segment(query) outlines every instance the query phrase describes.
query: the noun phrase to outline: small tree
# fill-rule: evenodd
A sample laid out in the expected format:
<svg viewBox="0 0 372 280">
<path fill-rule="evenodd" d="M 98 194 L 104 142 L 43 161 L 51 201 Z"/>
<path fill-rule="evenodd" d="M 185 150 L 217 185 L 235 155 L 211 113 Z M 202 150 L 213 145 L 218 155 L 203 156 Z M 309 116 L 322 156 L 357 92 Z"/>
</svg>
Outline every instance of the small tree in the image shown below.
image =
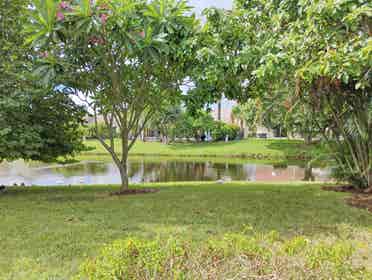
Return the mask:
<svg viewBox="0 0 372 280">
<path fill-rule="evenodd" d="M 156 0 L 150 2 L 143 0 L 102 0 L 93 1 L 87 0 L 73 1 L 36 0 L 32 24 L 28 29 L 32 34 L 29 39 L 38 50 L 49 55 L 40 61 L 42 70 L 49 76 L 60 81 L 65 87 L 66 91 L 73 92 L 77 95 L 82 96 L 89 105 L 97 126 L 99 115 L 102 115 L 105 124 L 112 132 L 115 125 L 119 129 L 122 152 L 121 156 L 115 149 L 113 132 L 107 142 L 99 136 L 97 127 L 97 137 L 103 146 L 111 155 L 120 172 L 123 192 L 128 189 L 127 161 L 129 152 L 146 125 L 151 119 L 156 111 L 162 109 L 164 104 L 180 98 L 181 94 L 180 86 L 190 66 L 189 58 L 193 50 L 193 38 L 197 25 L 196 21 L 185 1 L 168 0 L 170 1 Z"/>
<path fill-rule="evenodd" d="M 161 139 L 164 144 L 169 144 L 171 140 L 175 140 L 176 135 L 175 134 L 175 128 L 177 124 L 181 117 L 182 111 L 181 107 L 178 105 L 166 105 L 164 109 L 155 112 L 155 115 L 153 119 L 149 124 L 149 128 L 158 128 L 161 134 Z"/>
<path fill-rule="evenodd" d="M 262 118 L 261 119 L 262 111 L 262 110 L 259 99 L 248 99 L 247 101 L 234 107 L 232 112 L 235 118 L 239 119 L 240 121 L 240 128 L 241 132 L 240 133 L 244 135 L 244 125 L 248 128 L 250 133 L 252 133 L 256 130 L 257 126 Z"/>
</svg>

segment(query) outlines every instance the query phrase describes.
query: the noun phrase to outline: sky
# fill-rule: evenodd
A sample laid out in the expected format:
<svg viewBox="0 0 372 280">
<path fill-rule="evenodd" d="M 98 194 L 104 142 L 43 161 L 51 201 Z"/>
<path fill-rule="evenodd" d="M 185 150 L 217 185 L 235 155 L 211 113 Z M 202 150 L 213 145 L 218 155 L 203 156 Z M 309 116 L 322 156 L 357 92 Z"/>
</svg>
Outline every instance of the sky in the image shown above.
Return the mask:
<svg viewBox="0 0 372 280">
<path fill-rule="evenodd" d="M 195 10 L 198 15 L 199 14 L 206 8 L 215 7 L 220 8 L 231 9 L 233 5 L 233 0 L 189 0 L 189 5 L 195 7 Z"/>
</svg>

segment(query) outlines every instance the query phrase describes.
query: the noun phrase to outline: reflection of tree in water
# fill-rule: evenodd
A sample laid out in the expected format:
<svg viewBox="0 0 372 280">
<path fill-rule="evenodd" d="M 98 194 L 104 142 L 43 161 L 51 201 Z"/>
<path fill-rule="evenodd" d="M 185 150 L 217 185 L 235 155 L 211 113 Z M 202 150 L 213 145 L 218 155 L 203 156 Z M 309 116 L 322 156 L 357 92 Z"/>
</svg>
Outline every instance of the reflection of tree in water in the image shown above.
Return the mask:
<svg viewBox="0 0 372 280">
<path fill-rule="evenodd" d="M 224 163 L 216 163 L 193 161 L 177 161 L 165 160 L 158 162 L 151 162 L 144 160 L 130 163 L 129 168 L 129 175 L 131 179 L 136 178 L 143 182 L 158 182 L 181 181 L 192 181 L 215 180 L 227 176 L 234 180 L 246 180 L 249 176 L 244 165 Z"/>
<path fill-rule="evenodd" d="M 52 168 L 52 170 L 67 177 L 81 176 L 85 174 L 96 175 L 103 174 L 107 173 L 108 167 L 109 166 L 105 163 L 98 163 L 88 162 L 90 163 L 85 163 L 81 164 L 71 165 L 60 167 Z"/>
<path fill-rule="evenodd" d="M 273 174 L 275 174 L 275 176 L 282 175 L 286 174 L 286 171 L 289 177 L 290 175 L 288 173 L 288 165 L 285 163 L 276 163 L 272 165 L 273 169 Z M 287 178 L 290 179 L 290 177 Z"/>
<path fill-rule="evenodd" d="M 142 160 L 141 162 L 129 162 L 128 169 L 128 174 L 129 178 L 133 177 L 141 173 L 142 173 L 142 169 L 144 164 Z"/>
<path fill-rule="evenodd" d="M 232 180 L 255 181 L 297 181 L 301 180 L 308 181 L 327 181 L 331 179 L 330 169 L 315 165 L 318 163 L 304 161 L 300 162 L 282 162 L 271 164 L 249 163 L 249 161 L 240 163 L 215 163 L 204 158 L 192 160 L 191 159 L 183 160 L 182 159 L 162 158 L 156 160 L 146 157 L 137 157 L 129 160 L 129 175 L 132 183 L 147 182 L 194 181 L 213 181 L 224 178 L 231 178 Z M 84 162 L 80 164 L 73 164 L 57 166 L 55 165 L 34 163 L 30 166 L 22 161 L 7 163 L 0 165 L 0 172 L 1 182 L 6 185 L 12 185 L 16 179 L 18 183 L 24 182 L 30 184 L 51 185 L 56 183 L 75 184 L 90 184 L 115 183 L 119 177 L 119 172 L 116 167 L 112 162 Z"/>
<path fill-rule="evenodd" d="M 216 170 L 217 176 L 218 177 L 215 179 L 219 179 L 223 177 L 229 177 L 233 180 L 245 180 L 249 177 L 244 167 L 244 164 L 239 164 L 219 163 L 215 163 L 211 166 Z"/>
<path fill-rule="evenodd" d="M 207 162 L 190 162 L 168 161 L 162 161 L 159 174 L 159 181 L 187 181 L 200 180 L 204 180 L 208 179 L 207 176 Z"/>
<path fill-rule="evenodd" d="M 158 182 L 181 181 L 199 181 L 216 180 L 225 177 L 231 178 L 233 180 L 249 180 L 256 173 L 256 165 L 248 164 L 217 163 L 194 161 L 181 161 L 165 160 L 158 162 L 150 162 L 143 160 L 140 162 L 131 163 L 130 165 L 129 174 L 132 179 L 135 175 L 144 182 Z M 288 167 L 287 163 L 277 163 L 272 166 L 275 173 L 280 174 L 284 173 L 288 171 Z M 315 180 L 312 170 L 312 166 L 309 164 L 305 164 L 304 169 L 305 176 L 304 180 L 311 181 Z"/>
<path fill-rule="evenodd" d="M 128 173 L 129 177 L 144 182 L 158 182 L 181 181 L 203 181 L 220 179 L 227 176 L 233 180 L 247 180 L 250 176 L 250 169 L 245 168 L 247 164 L 216 163 L 195 161 L 185 161 L 163 160 L 159 162 L 153 162 L 143 159 L 138 161 L 130 161 Z M 86 163 L 53 168 L 56 173 L 62 174 L 66 177 L 81 176 L 85 174 L 96 175 L 107 174 L 111 164 L 94 162 L 88 162 Z M 304 181 L 314 181 L 315 177 L 312 171 L 312 166 L 309 162 L 304 165 Z M 274 171 L 280 173 L 288 168 L 287 164 L 273 164 Z"/>
<path fill-rule="evenodd" d="M 304 179 L 302 180 L 307 181 L 315 181 L 315 177 L 313 173 L 313 168 L 311 163 L 309 162 L 307 163 L 306 164 L 304 168 Z"/>
<path fill-rule="evenodd" d="M 277 162 L 279 163 L 274 163 L 273 166 L 274 171 L 275 169 L 280 170 L 286 170 L 288 168 L 288 164 L 285 162 Z"/>
<path fill-rule="evenodd" d="M 214 174 L 208 174 L 208 162 L 192 162 L 170 161 L 166 160 L 159 162 L 150 162 L 143 160 L 143 161 L 130 164 L 129 174 L 131 178 L 137 176 L 143 179 L 140 181 L 149 182 L 184 181 L 207 180 L 214 180 L 215 178 Z"/>
</svg>

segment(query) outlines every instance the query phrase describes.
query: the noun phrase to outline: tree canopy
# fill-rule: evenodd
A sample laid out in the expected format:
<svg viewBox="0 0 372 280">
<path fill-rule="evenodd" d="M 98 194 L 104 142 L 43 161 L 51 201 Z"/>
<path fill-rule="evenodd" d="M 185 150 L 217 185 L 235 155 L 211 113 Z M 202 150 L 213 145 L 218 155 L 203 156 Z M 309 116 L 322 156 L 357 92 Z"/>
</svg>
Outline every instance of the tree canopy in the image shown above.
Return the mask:
<svg viewBox="0 0 372 280">
<path fill-rule="evenodd" d="M 196 69 L 194 77 L 196 87 L 189 99 L 195 104 L 215 101 L 223 95 L 243 102 L 248 99 L 259 98 L 263 106 L 269 100 L 268 108 L 273 108 L 281 115 L 286 115 L 285 119 L 292 129 L 300 129 L 303 135 L 322 133 L 339 169 L 340 179 L 351 181 L 354 185 L 365 188 L 372 185 L 372 118 L 371 69 L 372 65 L 371 22 L 372 9 L 369 1 L 310 1 L 286 0 L 282 1 L 264 0 L 245 1 L 237 0 L 233 11 L 213 10 L 207 11 L 207 22 L 201 36 L 201 48 L 198 53 L 200 69 Z M 275 121 L 278 114 L 274 113 L 270 119 Z"/>
<path fill-rule="evenodd" d="M 350 182 L 359 187 L 366 188 L 372 184 L 372 99 L 371 88 L 372 48 L 370 36 L 372 31 L 371 17 L 372 13 L 372 8 L 369 1 L 282 1 L 278 4 L 270 1 L 261 1 L 265 4 L 263 12 L 278 20 L 276 25 L 279 36 L 268 42 L 261 64 L 253 74 L 267 87 L 273 83 L 283 85 L 289 85 L 293 101 L 297 100 L 310 106 L 312 115 L 318 118 L 317 124 L 337 163 L 339 178 Z M 329 137 L 324 128 L 324 123 L 329 131 L 336 137 Z"/>
</svg>

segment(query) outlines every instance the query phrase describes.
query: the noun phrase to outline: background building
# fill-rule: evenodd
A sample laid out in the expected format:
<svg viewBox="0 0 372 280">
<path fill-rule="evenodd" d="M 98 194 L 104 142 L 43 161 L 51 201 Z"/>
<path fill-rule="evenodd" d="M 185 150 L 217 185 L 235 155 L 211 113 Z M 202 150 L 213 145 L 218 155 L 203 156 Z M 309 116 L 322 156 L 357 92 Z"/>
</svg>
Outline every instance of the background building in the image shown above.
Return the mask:
<svg viewBox="0 0 372 280">
<path fill-rule="evenodd" d="M 216 103 L 211 106 L 211 114 L 214 119 L 220 121 L 230 124 L 234 124 L 240 127 L 243 126 L 243 132 L 244 138 L 247 138 L 253 134 L 258 137 L 263 138 L 273 138 L 278 137 L 278 133 L 274 130 L 266 127 L 262 125 L 257 125 L 255 131 L 249 131 L 248 127 L 244 120 L 242 123 L 241 120 L 234 118 L 233 113 L 233 108 L 239 104 L 236 101 L 230 100 L 224 97 L 223 97 L 220 102 Z"/>
</svg>

